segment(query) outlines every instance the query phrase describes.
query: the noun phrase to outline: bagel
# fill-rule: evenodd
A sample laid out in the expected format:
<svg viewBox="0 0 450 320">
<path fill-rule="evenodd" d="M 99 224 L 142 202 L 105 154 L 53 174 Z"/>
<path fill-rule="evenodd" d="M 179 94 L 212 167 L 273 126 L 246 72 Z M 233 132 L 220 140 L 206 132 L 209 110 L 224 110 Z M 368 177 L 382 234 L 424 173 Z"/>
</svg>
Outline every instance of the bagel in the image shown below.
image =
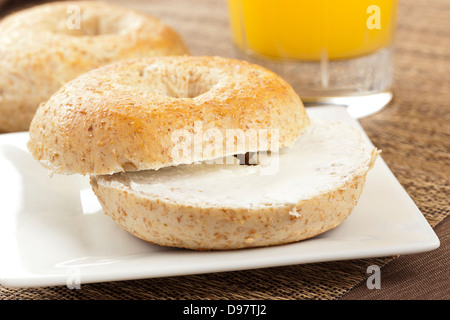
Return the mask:
<svg viewBox="0 0 450 320">
<path fill-rule="evenodd" d="M 339 226 L 354 209 L 363 190 L 367 173 L 372 167 L 379 153 L 375 147 L 364 139 L 358 129 L 343 123 L 309 118 L 300 99 L 289 84 L 268 69 L 247 62 L 219 57 L 174 56 L 136 59 L 118 62 L 92 70 L 67 83 L 38 109 L 30 127 L 28 147 L 33 156 L 53 173 L 89 175 L 91 186 L 106 214 L 127 232 L 145 241 L 163 246 L 202 250 L 226 250 L 287 244 L 316 236 Z M 228 140 L 228 130 L 233 130 Z"/>
<path fill-rule="evenodd" d="M 0 132 L 8 132 L 28 130 L 30 122 L 40 103 L 45 101 L 66 82 L 91 69 L 120 60 L 150 56 L 190 54 L 188 49 L 179 35 L 172 29 L 155 18 L 128 8 L 101 2 L 81 1 L 64 1 L 39 5 L 11 14 L 0 21 Z"/>
<path fill-rule="evenodd" d="M 242 61 L 219 57 L 177 56 L 136 59 L 119 62 L 90 71 L 67 83 L 45 103 L 40 106 L 30 126 L 29 148 L 33 156 L 55 173 L 96 175 L 127 171 L 156 170 L 164 167 L 190 163 L 237 154 L 272 149 L 269 138 L 267 144 L 250 143 L 245 139 L 235 139 L 225 144 L 227 130 L 233 129 L 245 134 L 261 129 L 265 130 L 277 129 L 277 148 L 291 145 L 310 123 L 299 97 L 289 84 L 272 72 L 262 67 Z M 179 156 L 173 152 L 181 144 L 175 136 L 177 132 L 196 132 L 199 126 L 204 133 L 210 129 L 219 130 L 225 142 L 221 144 L 205 138 L 198 145 L 198 150 L 211 152 L 187 152 Z"/>
</svg>

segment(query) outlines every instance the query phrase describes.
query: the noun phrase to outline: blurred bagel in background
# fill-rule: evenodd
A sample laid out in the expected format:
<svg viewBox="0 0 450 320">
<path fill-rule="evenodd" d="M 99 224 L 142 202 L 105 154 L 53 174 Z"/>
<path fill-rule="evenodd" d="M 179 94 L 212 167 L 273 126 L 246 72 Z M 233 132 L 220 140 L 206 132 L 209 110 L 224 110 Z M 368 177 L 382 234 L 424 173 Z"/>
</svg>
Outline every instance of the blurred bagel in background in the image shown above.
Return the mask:
<svg viewBox="0 0 450 320">
<path fill-rule="evenodd" d="M 91 69 L 120 60 L 132 58 L 171 55 L 187 55 L 189 51 L 183 40 L 173 29 L 151 16 L 125 7 L 94 1 L 62 1 L 39 5 L 13 13 L 0 20 L 0 132 L 26 131 L 40 103 L 44 102 L 66 82 Z"/>
</svg>

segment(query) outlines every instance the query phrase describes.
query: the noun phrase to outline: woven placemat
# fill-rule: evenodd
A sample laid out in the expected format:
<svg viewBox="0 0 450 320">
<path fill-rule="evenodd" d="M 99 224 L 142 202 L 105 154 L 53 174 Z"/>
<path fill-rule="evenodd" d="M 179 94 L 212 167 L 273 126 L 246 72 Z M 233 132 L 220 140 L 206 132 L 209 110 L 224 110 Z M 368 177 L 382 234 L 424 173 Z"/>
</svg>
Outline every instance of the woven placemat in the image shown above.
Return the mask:
<svg viewBox="0 0 450 320">
<path fill-rule="evenodd" d="M 401 1 L 395 59 L 395 97 L 391 104 L 381 112 L 360 121 L 375 145 L 383 151 L 382 156 L 397 178 L 418 206 L 433 228 L 450 213 L 448 198 L 450 190 L 448 173 L 450 169 L 450 114 L 449 110 L 450 92 L 450 50 L 446 36 L 450 26 L 450 6 L 447 0 L 436 0 L 431 3 L 418 0 Z M 117 299 L 281 299 L 337 299 L 368 278 L 367 267 L 371 265 L 384 266 L 398 257 L 381 257 L 377 258 L 330 262 L 241 271 L 82 285 L 80 290 L 69 290 L 66 286 L 35 288 L 13 289 L 0 286 L 0 299 L 46 299 L 65 300 L 90 299 L 94 300 Z M 194 55 L 218 55 L 234 57 L 235 53 L 230 39 L 226 0 L 190 0 L 188 9 L 184 0 L 144 1 L 127 1 L 127 5 L 137 8 L 159 17 L 178 31 L 185 38 Z"/>
</svg>

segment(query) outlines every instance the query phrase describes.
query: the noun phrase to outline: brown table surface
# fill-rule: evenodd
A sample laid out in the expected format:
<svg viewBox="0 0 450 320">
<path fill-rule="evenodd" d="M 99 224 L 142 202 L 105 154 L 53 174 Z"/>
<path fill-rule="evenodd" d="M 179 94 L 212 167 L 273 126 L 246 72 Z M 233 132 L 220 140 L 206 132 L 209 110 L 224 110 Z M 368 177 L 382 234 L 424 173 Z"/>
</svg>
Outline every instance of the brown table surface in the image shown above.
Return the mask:
<svg viewBox="0 0 450 320">
<path fill-rule="evenodd" d="M 76 299 L 189 299 L 328 299 L 437 299 L 450 299 L 450 221 L 446 218 L 449 213 L 450 133 L 450 42 L 448 36 L 450 29 L 450 0 L 423 1 L 419 0 L 402 0 L 400 5 L 395 57 L 394 100 L 382 111 L 360 121 L 373 143 L 383 151 L 382 156 L 399 181 L 417 205 L 440 239 L 441 247 L 432 251 L 402 256 L 328 262 L 263 269 L 105 283 L 83 284 L 79 290 L 69 290 L 66 286 L 35 288 L 7 288 L 0 285 L 0 298 L 20 300 L 51 299 L 59 300 Z M 128 0 L 126 4 L 158 17 L 178 31 L 185 39 L 194 55 L 217 55 L 234 57 L 235 53 L 230 38 L 226 0 L 152 0 L 148 1 Z M 381 267 L 381 289 L 368 290 L 366 267 L 374 264 Z M 0 16 L 15 10 L 20 6 L 29 5 L 41 1 L 20 2 L 16 0 L 6 1 L 6 5 L 0 8 Z"/>
</svg>

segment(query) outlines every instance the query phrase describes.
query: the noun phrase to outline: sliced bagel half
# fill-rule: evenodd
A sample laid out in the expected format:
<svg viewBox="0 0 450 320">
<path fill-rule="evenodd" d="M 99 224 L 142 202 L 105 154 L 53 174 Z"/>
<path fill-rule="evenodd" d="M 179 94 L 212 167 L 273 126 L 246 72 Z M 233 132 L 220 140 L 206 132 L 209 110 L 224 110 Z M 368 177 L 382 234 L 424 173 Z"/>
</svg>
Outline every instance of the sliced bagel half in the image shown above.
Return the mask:
<svg viewBox="0 0 450 320">
<path fill-rule="evenodd" d="M 255 165 L 241 165 L 230 157 L 214 161 L 168 167 L 162 169 L 91 176 L 91 184 L 105 212 L 126 231 L 146 241 L 164 246 L 180 247 L 198 250 L 224 250 L 285 244 L 313 237 L 336 227 L 342 223 L 354 209 L 363 190 L 367 173 L 373 165 L 379 151 L 363 138 L 359 130 L 348 124 L 313 119 L 309 127 L 292 146 L 283 148 L 277 153 L 273 152 L 257 159 Z"/>
</svg>

